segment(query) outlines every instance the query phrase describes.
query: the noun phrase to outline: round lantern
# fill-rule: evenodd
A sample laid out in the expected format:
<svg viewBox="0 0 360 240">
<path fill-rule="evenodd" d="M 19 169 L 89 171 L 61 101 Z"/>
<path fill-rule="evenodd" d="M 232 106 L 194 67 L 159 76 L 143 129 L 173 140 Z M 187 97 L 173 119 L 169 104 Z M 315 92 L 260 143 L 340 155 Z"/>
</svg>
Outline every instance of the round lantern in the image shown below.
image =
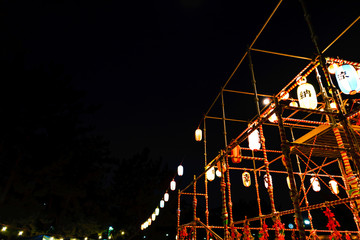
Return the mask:
<svg viewBox="0 0 360 240">
<path fill-rule="evenodd" d="M 202 139 L 202 130 L 198 128 L 197 130 L 196 128 L 195 135 L 195 140 L 197 141 L 201 141 Z"/>
<path fill-rule="evenodd" d="M 182 176 L 184 171 L 183 168 L 182 164 L 181 166 L 180 164 L 177 169 L 177 172 L 179 176 Z"/>
<path fill-rule="evenodd" d="M 249 148 L 252 150 L 259 150 L 261 147 L 259 133 L 259 132 L 257 129 L 253 131 L 248 137 L 249 144 Z"/>
<path fill-rule="evenodd" d="M 339 67 L 338 67 L 335 73 L 336 78 L 341 91 L 345 94 L 349 94 L 352 95 L 357 93 L 360 89 L 360 79 L 357 73 L 355 68 L 351 65 L 343 65 Z"/>
<path fill-rule="evenodd" d="M 168 202 L 169 198 L 169 194 L 167 191 L 164 195 L 164 201 L 167 202 Z"/>
<path fill-rule="evenodd" d="M 215 179 L 215 167 L 211 167 L 206 173 L 206 176 L 207 180 L 212 181 Z"/>
<path fill-rule="evenodd" d="M 160 203 L 160 208 L 164 208 L 165 203 L 164 200 L 161 200 Z"/>
<path fill-rule="evenodd" d="M 315 192 L 319 192 L 321 189 L 320 183 L 318 179 L 319 178 L 313 177 L 310 179 L 311 186 L 312 184 L 312 188 Z"/>
<path fill-rule="evenodd" d="M 221 171 L 220 171 L 217 169 L 215 173 L 218 178 L 219 176 L 219 179 L 222 175 Z"/>
<path fill-rule="evenodd" d="M 159 214 L 160 209 L 158 207 L 155 209 L 155 213 L 157 217 Z"/>
<path fill-rule="evenodd" d="M 251 177 L 249 172 L 245 171 L 242 175 L 242 178 L 243 184 L 245 187 L 249 187 L 251 184 Z"/>
<path fill-rule="evenodd" d="M 270 182 L 271 186 L 273 185 L 272 182 L 272 178 L 270 174 L 269 173 L 269 178 L 268 180 L 268 176 L 266 173 L 264 176 L 264 184 L 267 189 L 269 185 Z"/>
<path fill-rule="evenodd" d="M 233 163 L 240 163 L 241 161 L 241 149 L 239 145 L 235 146 L 231 151 L 231 159 Z"/>
<path fill-rule="evenodd" d="M 303 108 L 312 109 L 316 109 L 317 105 L 317 98 L 315 90 L 313 86 L 309 83 L 306 83 L 299 85 L 297 89 L 297 95 L 299 102 L 300 107 Z"/>
<path fill-rule="evenodd" d="M 334 180 L 330 180 L 329 183 L 332 193 L 336 195 L 339 193 L 338 183 Z"/>
<path fill-rule="evenodd" d="M 330 74 L 335 74 L 336 70 L 340 67 L 339 66 L 337 63 L 333 63 L 329 65 L 328 70 Z"/>
<path fill-rule="evenodd" d="M 174 179 L 173 179 L 170 184 L 170 188 L 173 192 L 176 188 L 176 183 Z"/>
</svg>

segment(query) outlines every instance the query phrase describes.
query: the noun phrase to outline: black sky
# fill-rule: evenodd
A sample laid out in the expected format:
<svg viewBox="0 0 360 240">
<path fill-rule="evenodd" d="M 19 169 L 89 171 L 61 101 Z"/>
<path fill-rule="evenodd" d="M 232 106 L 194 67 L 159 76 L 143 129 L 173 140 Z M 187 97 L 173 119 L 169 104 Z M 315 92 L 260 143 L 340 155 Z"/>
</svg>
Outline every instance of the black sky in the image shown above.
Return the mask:
<svg viewBox="0 0 360 240">
<path fill-rule="evenodd" d="M 73 86 L 87 93 L 84 102 L 91 104 L 99 104 L 103 107 L 88 121 L 96 127 L 98 132 L 110 140 L 113 154 L 121 158 L 130 157 L 147 146 L 155 158 L 161 156 L 173 167 L 184 159 L 184 165 L 196 161 L 202 163 L 202 144 L 194 142 L 193 133 L 202 117 L 246 50 L 278 2 L 274 0 L 248 1 L 185 0 L 127 1 L 100 0 L 96 1 L 39 1 L 14 0 L 3 2 L 3 37 L 17 40 L 25 51 L 26 67 L 30 68 L 51 63 L 63 65 L 66 73 L 73 77 Z M 256 48 L 310 57 L 315 51 L 298 1 L 285 0 L 263 33 L 254 46 Z M 359 0 L 331 1 L 307 1 L 313 25 L 322 49 L 359 16 Z M 257 53 L 253 55 L 259 93 L 274 94 L 304 67 L 308 62 L 279 57 L 266 56 Z M 359 61 L 360 24 L 358 23 L 327 52 L 329 56 L 346 58 L 355 61 Z M 235 77 L 231 86 L 236 90 L 251 91 L 247 62 Z M 237 116 L 245 120 L 254 117 L 255 109 L 251 98 L 245 103 L 239 103 Z"/>
</svg>

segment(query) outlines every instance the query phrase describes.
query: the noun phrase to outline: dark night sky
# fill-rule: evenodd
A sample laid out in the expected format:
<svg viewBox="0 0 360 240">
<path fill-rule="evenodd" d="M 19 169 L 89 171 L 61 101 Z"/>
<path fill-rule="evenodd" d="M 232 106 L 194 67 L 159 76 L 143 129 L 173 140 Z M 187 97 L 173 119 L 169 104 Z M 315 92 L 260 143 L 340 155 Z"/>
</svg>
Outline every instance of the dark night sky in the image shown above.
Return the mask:
<svg viewBox="0 0 360 240">
<path fill-rule="evenodd" d="M 73 77 L 75 87 L 86 92 L 85 102 L 89 104 L 99 104 L 103 107 L 88 121 L 96 127 L 98 132 L 110 140 L 113 153 L 121 158 L 131 156 L 148 146 L 154 157 L 162 156 L 173 168 L 183 159 L 185 165 L 195 161 L 202 163 L 202 144 L 194 141 L 193 134 L 201 118 L 238 62 L 253 39 L 278 2 L 274 0 L 248 1 L 181 0 L 121 1 L 105 0 L 99 1 L 54 1 L 15 1 L 4 1 L 6 34 L 18 40 L 26 51 L 26 65 L 30 68 L 43 64 L 52 63 L 64 65 L 66 73 Z M 314 50 L 299 2 L 290 0 L 284 2 L 254 47 L 262 49 L 312 57 Z M 307 1 L 312 20 L 322 48 L 326 46 L 359 15 L 359 0 L 333 1 L 316 1 Z M 259 93 L 274 94 L 303 68 L 308 62 L 279 57 L 264 56 L 254 52 L 254 61 Z M 358 23 L 328 51 L 329 55 L 359 61 L 360 24 Z M 235 76 L 232 82 L 233 90 L 251 91 L 247 63 L 240 69 L 242 73 Z M 251 119 L 254 115 L 254 106 L 251 98 L 233 109 L 238 108 L 242 119 Z"/>
</svg>

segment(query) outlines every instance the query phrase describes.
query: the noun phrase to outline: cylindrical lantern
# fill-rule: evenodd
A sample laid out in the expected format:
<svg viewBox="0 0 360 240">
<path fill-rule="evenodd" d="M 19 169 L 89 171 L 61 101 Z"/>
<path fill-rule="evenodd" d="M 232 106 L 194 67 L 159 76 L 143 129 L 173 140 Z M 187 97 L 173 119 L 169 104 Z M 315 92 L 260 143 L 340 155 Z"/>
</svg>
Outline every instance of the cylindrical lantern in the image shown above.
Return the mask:
<svg viewBox="0 0 360 240">
<path fill-rule="evenodd" d="M 251 177 L 249 172 L 245 171 L 244 173 L 243 171 L 242 178 L 243 184 L 245 187 L 249 187 L 251 184 Z"/>
<path fill-rule="evenodd" d="M 207 180 L 212 181 L 215 179 L 215 168 L 213 167 L 211 167 L 206 173 Z"/>
<path fill-rule="evenodd" d="M 183 170 L 184 172 L 183 166 L 180 164 L 177 169 L 177 172 L 179 176 L 182 176 L 183 174 Z"/>
<path fill-rule="evenodd" d="M 316 109 L 317 105 L 317 98 L 315 90 L 313 86 L 309 83 L 306 83 L 299 85 L 297 89 L 297 95 L 299 102 L 300 107 L 303 108 L 312 109 Z"/>
<path fill-rule="evenodd" d="M 291 101 L 293 102 L 290 102 L 289 106 L 294 107 L 298 107 L 298 103 L 295 101 Z"/>
<path fill-rule="evenodd" d="M 152 216 L 151 220 L 152 218 L 152 221 L 155 221 L 156 217 L 155 213 L 153 213 Z"/>
<path fill-rule="evenodd" d="M 155 210 L 156 217 L 157 216 L 158 216 L 160 211 L 161 210 L 157 207 Z"/>
<path fill-rule="evenodd" d="M 259 150 L 261 147 L 259 133 L 259 132 L 257 129 L 253 131 L 248 137 L 249 144 L 249 148 L 252 150 Z"/>
<path fill-rule="evenodd" d="M 148 225 L 150 226 L 152 222 L 150 217 L 148 220 Z"/>
<path fill-rule="evenodd" d="M 165 203 L 164 200 L 161 200 L 160 203 L 160 208 L 164 208 Z"/>
<path fill-rule="evenodd" d="M 231 159 L 233 163 L 240 163 L 241 161 L 241 149 L 239 145 L 236 145 L 231 151 Z"/>
<path fill-rule="evenodd" d="M 360 79 L 357 73 L 355 68 L 351 65 L 342 65 L 336 70 L 335 75 L 336 78 L 341 91 L 345 94 L 349 94 L 352 95 L 357 93 L 360 89 Z"/>
<path fill-rule="evenodd" d="M 164 195 L 164 201 L 167 202 L 168 202 L 169 198 L 169 194 L 167 191 Z"/>
<path fill-rule="evenodd" d="M 313 177 L 310 179 L 311 186 L 312 184 L 312 188 L 315 192 L 319 192 L 321 189 L 320 183 L 318 179 L 319 178 Z"/>
<path fill-rule="evenodd" d="M 330 180 L 329 183 L 332 193 L 336 195 L 339 193 L 338 183 L 334 180 Z"/>
<path fill-rule="evenodd" d="M 220 178 L 222 175 L 221 171 L 220 171 L 217 169 L 215 173 L 216 173 L 216 176 Z"/>
<path fill-rule="evenodd" d="M 170 184 L 170 188 L 173 192 L 176 188 L 176 183 L 174 179 L 173 179 Z"/>
<path fill-rule="evenodd" d="M 264 176 L 264 184 L 267 189 L 269 185 L 270 182 L 271 186 L 273 185 L 272 182 L 272 178 L 270 174 L 269 173 L 269 178 L 268 180 L 268 176 L 266 173 Z"/>
<path fill-rule="evenodd" d="M 328 70 L 330 74 L 335 74 L 336 71 L 339 67 L 337 63 L 333 63 L 329 65 Z"/>
<path fill-rule="evenodd" d="M 202 130 L 198 128 L 197 130 L 196 128 L 195 135 L 195 140 L 197 141 L 201 141 L 202 139 Z"/>
</svg>

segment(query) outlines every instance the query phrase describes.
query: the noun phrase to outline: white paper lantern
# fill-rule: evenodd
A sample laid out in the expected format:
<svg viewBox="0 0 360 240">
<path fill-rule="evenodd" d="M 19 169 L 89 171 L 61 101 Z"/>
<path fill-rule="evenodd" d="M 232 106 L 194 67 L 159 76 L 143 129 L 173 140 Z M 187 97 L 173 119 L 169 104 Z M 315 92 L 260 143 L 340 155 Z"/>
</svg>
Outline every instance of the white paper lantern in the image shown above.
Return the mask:
<svg viewBox="0 0 360 240">
<path fill-rule="evenodd" d="M 169 198 L 169 194 L 167 191 L 164 195 L 164 201 L 167 202 L 168 202 Z"/>
<path fill-rule="evenodd" d="M 273 186 L 272 181 L 272 177 L 269 173 L 269 178 L 268 180 L 268 176 L 266 173 L 264 176 L 264 184 L 267 189 L 269 185 L 270 182 L 271 186 Z"/>
<path fill-rule="evenodd" d="M 335 74 L 336 71 L 339 67 L 340 66 L 336 63 L 332 63 L 334 64 L 330 64 L 328 68 L 329 73 L 331 74 Z"/>
<path fill-rule="evenodd" d="M 351 65 L 343 65 L 339 67 L 338 67 L 335 73 L 336 78 L 341 91 L 345 94 L 349 94 L 352 95 L 357 93 L 360 89 L 360 79 L 357 73 L 355 68 Z"/>
<path fill-rule="evenodd" d="M 149 226 L 150 226 L 152 222 L 151 218 L 149 218 L 148 221 L 147 221 Z"/>
<path fill-rule="evenodd" d="M 290 102 L 289 106 L 294 107 L 298 107 L 298 103 L 295 101 L 291 101 L 293 102 Z"/>
<path fill-rule="evenodd" d="M 215 173 L 216 173 L 216 176 L 220 178 L 222 175 L 221 171 L 220 171 L 217 169 Z"/>
<path fill-rule="evenodd" d="M 183 176 L 183 174 L 184 170 L 182 165 L 179 165 L 177 169 L 177 172 L 179 176 Z"/>
<path fill-rule="evenodd" d="M 164 208 L 165 204 L 164 200 L 161 200 L 160 203 L 160 208 Z"/>
<path fill-rule="evenodd" d="M 243 184 L 245 187 L 249 187 L 251 184 L 251 177 L 249 172 L 245 171 L 244 173 L 243 171 L 242 178 Z"/>
<path fill-rule="evenodd" d="M 207 180 L 212 181 L 215 179 L 215 169 L 216 168 L 212 167 L 206 172 L 206 176 Z"/>
<path fill-rule="evenodd" d="M 197 141 L 201 141 L 202 139 L 202 130 L 198 128 L 197 130 L 196 128 L 195 135 L 195 140 Z"/>
<path fill-rule="evenodd" d="M 310 180 L 311 186 L 312 184 L 312 188 L 315 192 L 319 192 L 321 189 L 320 183 L 317 177 L 312 177 Z"/>
<path fill-rule="evenodd" d="M 259 150 L 261 147 L 259 133 L 259 132 L 257 129 L 253 131 L 248 137 L 249 144 L 249 148 L 252 150 Z"/>
<path fill-rule="evenodd" d="M 336 195 L 339 193 L 338 183 L 334 180 L 330 180 L 329 183 L 332 193 Z"/>
<path fill-rule="evenodd" d="M 309 83 L 305 83 L 298 86 L 297 91 L 297 95 L 299 102 L 300 107 L 303 108 L 312 109 L 316 109 L 317 105 L 317 98 L 315 90 L 313 86 Z"/>
<path fill-rule="evenodd" d="M 152 216 L 151 220 L 152 218 L 152 221 L 155 221 L 156 217 L 155 213 L 153 213 Z"/>
<path fill-rule="evenodd" d="M 157 207 L 155 210 L 156 217 L 157 216 L 158 216 L 160 211 L 161 210 Z"/>
<path fill-rule="evenodd" d="M 176 188 L 176 183 L 174 179 L 173 179 L 170 184 L 170 188 L 173 192 Z"/>
</svg>

